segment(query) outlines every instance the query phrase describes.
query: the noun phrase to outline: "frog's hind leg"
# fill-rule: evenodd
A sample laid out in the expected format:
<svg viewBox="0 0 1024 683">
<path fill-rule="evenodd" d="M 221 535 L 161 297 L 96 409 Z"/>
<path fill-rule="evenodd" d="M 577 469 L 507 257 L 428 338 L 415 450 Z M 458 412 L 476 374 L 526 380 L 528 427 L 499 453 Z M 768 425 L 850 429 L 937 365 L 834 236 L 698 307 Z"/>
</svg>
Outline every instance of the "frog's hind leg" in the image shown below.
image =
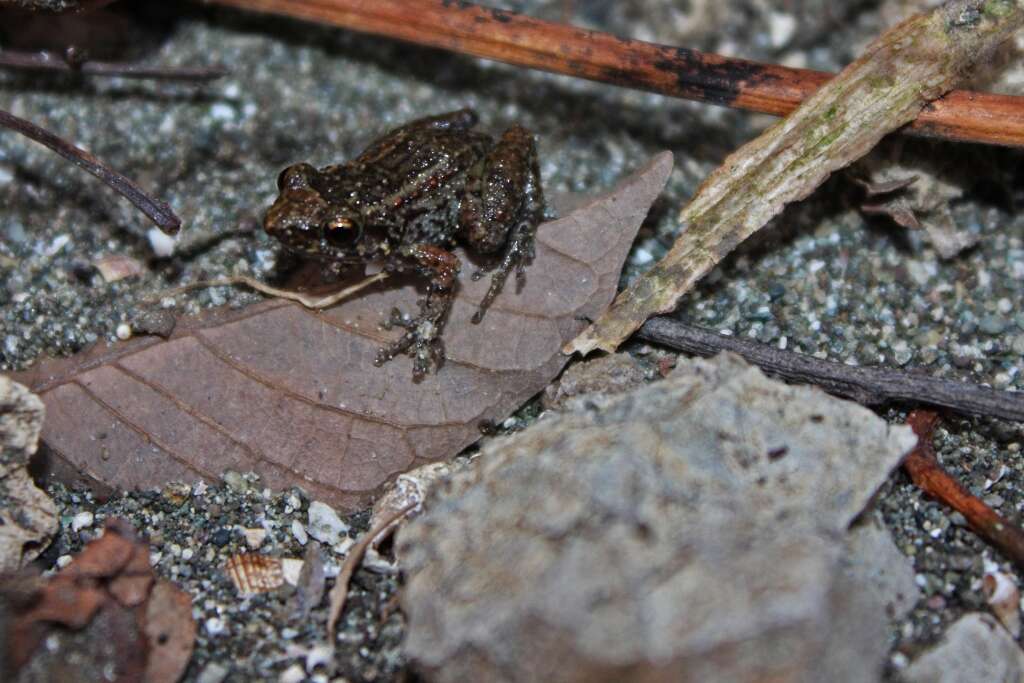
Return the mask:
<svg viewBox="0 0 1024 683">
<path fill-rule="evenodd" d="M 460 268 L 458 257 L 444 249 L 433 245 L 417 244 L 402 247 L 400 255 L 407 259 L 416 271 L 428 277 L 427 296 L 421 301 L 419 315 L 415 318 L 403 315 L 398 309 L 393 309 L 390 318 L 383 324 L 387 330 L 396 325 L 407 330 L 402 337 L 385 347 L 379 349 L 375 362 L 378 366 L 400 354 L 407 353 L 413 356 L 413 378 L 418 381 L 433 367 L 438 368 L 444 361 L 444 348 L 440 337 L 452 300 L 455 281 Z"/>
<path fill-rule="evenodd" d="M 515 269 L 519 286 L 525 281 L 525 266 L 533 260 L 536 228 L 543 218 L 544 204 L 535 142 L 531 133 L 520 125 L 507 130 L 494 148 L 469 174 L 460 215 L 460 232 L 473 248 L 483 253 L 493 253 L 505 246 L 505 252 L 491 280 L 491 285 L 471 321 L 479 323 L 488 308 L 501 291 L 510 272 Z M 474 273 L 474 279 L 478 279 L 483 273 Z"/>
</svg>

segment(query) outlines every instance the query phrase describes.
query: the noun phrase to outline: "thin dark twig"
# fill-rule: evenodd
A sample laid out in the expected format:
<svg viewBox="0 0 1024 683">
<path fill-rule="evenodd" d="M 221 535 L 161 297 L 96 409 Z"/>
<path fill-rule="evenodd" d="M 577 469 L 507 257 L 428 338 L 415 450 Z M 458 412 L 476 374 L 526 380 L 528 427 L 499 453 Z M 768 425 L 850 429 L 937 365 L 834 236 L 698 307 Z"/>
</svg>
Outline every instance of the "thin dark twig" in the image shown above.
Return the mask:
<svg viewBox="0 0 1024 683">
<path fill-rule="evenodd" d="M 709 356 L 725 350 L 737 353 L 769 374 L 791 381 L 816 385 L 833 394 L 851 399 L 865 405 L 879 405 L 899 401 L 944 407 L 957 412 L 982 417 L 994 417 L 1024 422 L 1024 393 L 1000 391 L 970 383 L 918 375 L 892 369 L 851 366 L 778 349 L 761 343 L 726 336 L 670 318 L 656 317 L 647 321 L 637 333 L 638 338 L 692 354 Z"/>
<path fill-rule="evenodd" d="M 329 596 L 330 604 L 327 625 L 328 639 L 333 644 L 336 625 L 342 614 L 348 595 L 349 585 L 353 575 L 362 562 L 364 555 L 374 540 L 394 523 L 406 516 L 418 503 L 410 503 L 404 507 L 384 517 L 373 528 L 366 532 L 350 550 L 337 577 Z"/>
<path fill-rule="evenodd" d="M 963 515 L 974 532 L 984 540 L 998 550 L 1020 568 L 1024 568 L 1024 532 L 1018 527 L 1010 523 L 968 491 L 944 470 L 938 460 L 932 443 L 934 430 L 939 417 L 931 411 L 915 410 L 906 419 L 918 437 L 918 443 L 902 463 L 914 483 L 925 492 Z"/>
<path fill-rule="evenodd" d="M 77 61 L 69 60 L 62 56 L 47 52 L 30 52 L 6 50 L 0 50 L 0 67 L 5 68 L 110 77 L 114 76 L 135 79 L 164 80 L 204 82 L 221 78 L 229 72 L 224 66 L 197 67 L 151 66 L 120 62 L 92 61 L 94 60 Z"/>
<path fill-rule="evenodd" d="M 150 196 L 130 179 L 110 168 L 93 155 L 73 145 L 54 134 L 28 121 L 15 116 L 0 109 L 0 126 L 10 129 L 46 146 L 55 152 L 101 180 L 131 202 L 151 219 L 165 233 L 172 235 L 177 233 L 181 224 L 181 220 L 166 202 Z"/>
</svg>

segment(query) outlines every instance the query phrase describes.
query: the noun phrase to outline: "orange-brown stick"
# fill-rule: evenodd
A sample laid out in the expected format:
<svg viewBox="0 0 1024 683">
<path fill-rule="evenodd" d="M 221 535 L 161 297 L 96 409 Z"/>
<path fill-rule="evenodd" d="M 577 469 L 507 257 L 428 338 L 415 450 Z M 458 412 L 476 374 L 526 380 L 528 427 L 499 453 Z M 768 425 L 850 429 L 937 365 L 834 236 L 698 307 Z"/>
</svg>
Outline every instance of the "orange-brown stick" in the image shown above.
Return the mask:
<svg viewBox="0 0 1024 683">
<path fill-rule="evenodd" d="M 833 75 L 828 73 L 765 64 L 679 48 L 620 38 L 604 33 L 540 20 L 507 11 L 484 8 L 458 0 L 222 0 L 204 0 L 224 5 L 304 19 L 367 33 L 445 49 L 513 64 L 667 95 L 782 116 L 791 111 Z M 1024 147 L 1024 98 L 955 90 L 926 108 L 908 128 L 910 133 L 953 140 Z"/>
<path fill-rule="evenodd" d="M 934 429 L 939 419 L 934 412 L 923 410 L 914 410 L 906 420 L 918 437 L 918 444 L 904 460 L 903 465 L 914 483 L 925 492 L 962 514 L 974 532 L 998 550 L 1020 568 L 1024 568 L 1024 532 L 1011 524 L 973 495 L 941 468 L 932 445 Z"/>
</svg>

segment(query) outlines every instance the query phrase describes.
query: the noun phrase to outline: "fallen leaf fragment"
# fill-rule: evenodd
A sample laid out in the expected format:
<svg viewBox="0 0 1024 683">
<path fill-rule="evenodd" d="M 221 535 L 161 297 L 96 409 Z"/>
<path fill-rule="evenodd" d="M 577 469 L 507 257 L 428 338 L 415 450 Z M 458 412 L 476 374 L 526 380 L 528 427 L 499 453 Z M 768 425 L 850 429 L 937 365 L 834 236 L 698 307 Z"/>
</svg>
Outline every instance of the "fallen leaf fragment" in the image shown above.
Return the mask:
<svg viewBox="0 0 1024 683">
<path fill-rule="evenodd" d="M 292 601 L 291 613 L 293 618 L 300 621 L 307 619 L 311 610 L 315 609 L 321 603 L 325 591 L 326 579 L 326 571 L 324 559 L 324 553 L 318 543 L 313 542 L 308 544 Z"/>
<path fill-rule="evenodd" d="M 856 172 L 866 176 L 858 181 L 865 189 L 870 201 L 862 204 L 861 209 L 864 213 L 888 216 L 901 227 L 912 229 L 923 229 L 932 245 L 941 258 L 950 259 L 977 243 L 979 236 L 957 226 L 952 209 L 952 203 L 963 195 L 963 187 L 969 182 L 969 170 L 964 164 L 949 160 L 930 147 L 907 145 L 905 140 L 898 139 L 880 146 L 856 165 Z"/>
<path fill-rule="evenodd" d="M 129 256 L 118 254 L 114 254 L 101 258 L 95 262 L 95 266 L 106 283 L 111 283 L 119 281 L 123 279 L 140 275 L 145 271 L 145 267 L 137 260 Z"/>
<path fill-rule="evenodd" d="M 788 204 L 806 197 L 832 173 L 863 156 L 884 136 L 916 118 L 924 106 L 955 87 L 977 62 L 983 62 L 987 55 L 1024 24 L 1024 6 L 1011 2 L 982 3 L 977 0 L 952 0 L 931 11 L 913 17 L 884 33 L 867 47 L 864 54 L 806 100 L 784 120 L 732 154 L 703 184 L 692 201 L 681 211 L 679 237 L 669 253 L 647 273 L 636 280 L 594 324 L 564 348 L 566 353 L 588 353 L 598 348 L 611 352 L 651 316 L 674 309 L 680 297 L 735 247 L 766 224 Z"/>
<path fill-rule="evenodd" d="M 42 401 L 23 386 L 0 375 L 0 574 L 16 571 L 37 556 L 44 549 L 58 528 L 57 508 L 51 499 L 34 484 L 27 470 L 28 462 L 36 450 L 43 423 L 44 409 Z"/>
<path fill-rule="evenodd" d="M 398 474 L 425 463 L 448 458 L 480 437 L 480 424 L 501 420 L 548 384 L 567 362 L 560 349 L 613 298 L 622 264 L 640 225 L 671 172 L 672 155 L 663 152 L 613 189 L 539 229 L 536 255 L 523 290 L 507 287 L 478 326 L 469 322 L 489 284 L 486 278 L 474 282 L 470 276 L 477 262 L 468 256 L 444 336 L 448 360 L 440 371 L 412 384 L 410 358 L 401 357 L 379 368 L 372 364 L 378 348 L 395 334 L 378 326 L 394 306 L 413 311 L 420 295 L 413 284 L 381 283 L 320 314 L 288 301 L 269 301 L 240 310 L 216 309 L 196 318 L 181 319 L 168 340 L 144 338 L 98 347 L 72 358 L 44 363 L 24 376 L 47 404 L 48 416 L 42 438 L 56 458 L 57 472 L 104 490 L 158 487 L 170 480 L 216 479 L 223 470 L 256 471 L 270 487 L 302 486 L 314 497 L 347 512 L 363 504 Z"/>
<path fill-rule="evenodd" d="M 190 660 L 196 629 L 191 613 L 191 598 L 168 581 L 158 579 L 149 564 L 149 546 L 138 540 L 128 522 L 114 519 L 107 522 L 102 536 L 88 544 L 72 562 L 46 581 L 15 585 L 15 589 L 25 586 L 15 598 L 8 589 L 3 592 L 12 613 L 5 627 L 3 659 L 0 670 L 3 680 L 59 680 L 67 683 L 108 679 L 113 671 L 119 681 L 143 681 L 147 683 L 172 683 L 180 678 Z M 45 639 L 48 647 L 39 647 Z"/>
</svg>

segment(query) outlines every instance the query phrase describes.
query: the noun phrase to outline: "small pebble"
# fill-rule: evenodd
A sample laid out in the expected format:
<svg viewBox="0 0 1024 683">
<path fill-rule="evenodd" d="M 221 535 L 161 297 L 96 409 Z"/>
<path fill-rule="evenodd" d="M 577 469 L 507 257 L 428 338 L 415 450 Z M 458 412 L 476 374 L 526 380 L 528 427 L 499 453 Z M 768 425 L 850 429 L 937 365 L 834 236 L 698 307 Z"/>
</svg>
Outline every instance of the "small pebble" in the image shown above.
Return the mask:
<svg viewBox="0 0 1024 683">
<path fill-rule="evenodd" d="M 300 683 L 306 678 L 306 674 L 302 666 L 298 664 L 294 664 L 288 668 L 279 676 L 279 683 Z"/>
<path fill-rule="evenodd" d="M 222 527 L 213 533 L 210 540 L 216 547 L 222 547 L 228 544 L 231 539 L 231 530 Z"/>
<path fill-rule="evenodd" d="M 162 309 L 156 309 L 154 310 L 149 310 L 136 316 L 132 322 L 132 327 L 133 331 L 139 334 L 153 335 L 165 338 L 169 337 L 175 328 L 176 324 L 176 317 L 172 312 Z"/>
<path fill-rule="evenodd" d="M 94 521 L 94 516 L 92 512 L 88 511 L 83 511 L 75 515 L 72 521 L 72 528 L 74 532 L 78 532 L 93 525 Z"/>
<path fill-rule="evenodd" d="M 300 545 L 305 546 L 308 541 L 308 535 L 306 529 L 297 519 L 292 522 L 291 529 L 292 533 Z"/>
<path fill-rule="evenodd" d="M 237 492 L 244 492 L 249 488 L 249 484 L 240 473 L 232 470 L 226 470 L 222 476 L 223 481 L 233 490 Z"/>
<path fill-rule="evenodd" d="M 205 666 L 196 679 L 196 683 L 222 683 L 227 677 L 229 673 L 229 669 L 215 662 L 211 662 Z"/>
<path fill-rule="evenodd" d="M 337 513 L 331 506 L 319 501 L 315 501 L 310 504 L 308 512 L 308 524 L 306 530 L 309 535 L 324 544 L 330 546 L 337 544 L 343 536 L 347 535 L 349 528 L 340 518 Z"/>
<path fill-rule="evenodd" d="M 221 634 L 225 631 L 225 624 L 223 620 L 217 617 L 211 617 L 205 621 L 204 628 L 209 635 L 214 636 Z"/>
<path fill-rule="evenodd" d="M 126 323 L 121 323 L 116 327 L 115 334 L 117 338 L 123 341 L 131 338 L 132 334 L 132 330 L 130 326 Z"/>
<path fill-rule="evenodd" d="M 978 322 L 978 326 L 981 331 L 989 335 L 997 335 L 1002 334 L 1006 327 L 1007 321 L 1003 317 L 995 315 L 984 315 Z"/>
</svg>

